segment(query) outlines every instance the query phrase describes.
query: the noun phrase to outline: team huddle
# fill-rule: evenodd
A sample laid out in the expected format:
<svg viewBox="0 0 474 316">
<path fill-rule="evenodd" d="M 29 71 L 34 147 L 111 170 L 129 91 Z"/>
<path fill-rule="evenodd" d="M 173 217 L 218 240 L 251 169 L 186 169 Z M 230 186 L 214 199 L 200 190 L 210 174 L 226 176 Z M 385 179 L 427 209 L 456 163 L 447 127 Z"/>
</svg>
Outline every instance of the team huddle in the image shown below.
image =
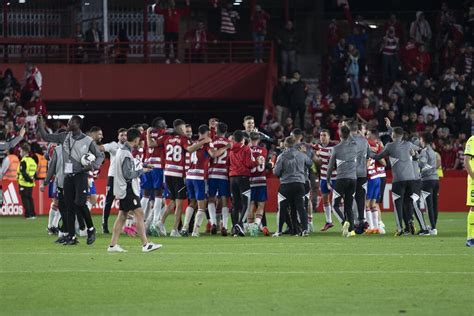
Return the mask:
<svg viewBox="0 0 474 316">
<path fill-rule="evenodd" d="M 211 118 L 208 125 L 199 126 L 197 136 L 193 136 L 192 126 L 179 119 L 175 120 L 171 129 L 162 117 L 155 118 L 149 127 L 138 124 L 129 129 L 118 129 L 117 141 L 102 145 L 103 134 L 99 127 L 93 127 L 86 135 L 81 132 L 81 119 L 75 116 L 69 121 L 67 130 L 52 134 L 47 134 L 39 117 L 38 131 L 43 138 L 50 143 L 48 173 L 43 185 L 48 185 L 52 201 L 48 229 L 54 234 L 62 218 L 58 244 L 77 245 L 76 231 L 87 237 L 87 245 L 95 242 L 95 230 L 89 210 L 97 201 L 94 179 L 98 176 L 106 151 L 111 155 L 102 227 L 104 233 L 109 233 L 108 221 L 113 202 L 117 199 L 120 211 L 113 228 L 109 252 L 124 252 L 117 242 L 122 231 L 140 237 L 144 251 L 154 251 L 162 246 L 148 241 L 147 236 L 168 236 L 165 226 L 168 215 L 174 215 L 174 222 L 169 237 L 200 236 L 207 220 L 206 232 L 215 235 L 219 233 L 223 236 L 270 235 L 265 214 L 265 203 L 268 198 L 266 174 L 270 171 L 279 178 L 277 229 L 273 236 L 278 237 L 284 234 L 307 236 L 314 231 L 313 212 L 317 207 L 320 190 L 326 222 L 320 231 L 326 231 L 334 227 L 332 220 L 333 213 L 341 226 L 343 236 L 350 237 L 359 234 L 385 234 L 385 226 L 382 220 L 379 206 L 384 192 L 386 157 L 391 166 L 393 177 L 392 190 L 397 236 L 405 234 L 436 235 L 438 192 L 437 157 L 431 146 L 433 140 L 431 134 L 426 133 L 419 139 L 404 140 L 403 129 L 391 128 L 389 119 L 385 122 L 391 131 L 393 142 L 383 145 L 376 130 L 367 131 L 364 125 L 350 121 L 340 123 L 338 142 L 331 140 L 329 131 L 323 129 L 318 142 L 304 142 L 305 134 L 297 128 L 280 144 L 255 128 L 254 117 L 244 117 L 244 129 L 229 133 L 227 124 Z M 431 225 L 426 224 L 419 204 L 423 199 Z M 416 232 L 413 216 L 420 227 Z M 229 215 L 232 224 L 229 230 Z"/>
</svg>

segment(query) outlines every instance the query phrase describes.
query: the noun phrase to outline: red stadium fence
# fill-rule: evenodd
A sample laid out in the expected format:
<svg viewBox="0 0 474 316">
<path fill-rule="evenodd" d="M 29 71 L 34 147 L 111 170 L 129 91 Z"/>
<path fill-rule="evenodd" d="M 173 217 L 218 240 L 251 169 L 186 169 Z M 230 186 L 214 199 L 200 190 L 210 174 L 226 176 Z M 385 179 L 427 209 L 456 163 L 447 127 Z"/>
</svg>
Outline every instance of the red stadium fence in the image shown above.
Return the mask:
<svg viewBox="0 0 474 316">
<path fill-rule="evenodd" d="M 255 41 L 208 41 L 204 43 L 197 43 L 192 40 L 188 41 L 173 42 L 157 41 L 109 42 L 91 43 L 65 39 L 12 38 L 0 38 L 0 54 L 3 58 L 3 63 L 23 63 L 27 61 L 38 63 L 64 64 L 101 63 L 111 64 L 118 63 L 163 63 L 167 49 L 171 51 L 172 56 L 185 63 L 254 63 Z M 263 60 L 268 63 L 273 50 L 273 42 L 267 41 L 259 43 L 263 54 Z"/>
<path fill-rule="evenodd" d="M 440 194 L 439 207 L 440 211 L 449 212 L 461 212 L 467 210 L 465 205 L 467 188 L 466 176 L 465 172 L 460 172 L 454 171 L 452 172 L 446 172 L 444 177 L 440 181 Z M 24 215 L 24 210 L 22 206 L 17 183 L 13 182 L 3 181 L 3 192 L 4 204 L 0 211 L 0 216 L 19 216 Z M 33 193 L 36 214 L 45 215 L 49 213 L 50 201 L 48 197 L 47 188 L 44 193 L 39 190 L 39 180 L 34 188 Z M 277 195 L 279 183 L 278 179 L 272 176 L 268 178 L 267 182 L 269 199 L 266 205 L 266 212 L 275 212 L 277 209 Z M 97 203 L 92 210 L 94 214 L 101 214 L 105 201 L 106 178 L 103 177 L 96 180 L 96 184 L 98 199 Z M 393 209 L 391 198 L 391 185 L 389 177 L 385 190 L 383 198 L 383 211 L 389 211 Z M 117 201 L 115 201 L 112 209 L 112 213 L 116 213 L 118 209 Z M 318 210 L 321 211 L 321 204 Z"/>
</svg>

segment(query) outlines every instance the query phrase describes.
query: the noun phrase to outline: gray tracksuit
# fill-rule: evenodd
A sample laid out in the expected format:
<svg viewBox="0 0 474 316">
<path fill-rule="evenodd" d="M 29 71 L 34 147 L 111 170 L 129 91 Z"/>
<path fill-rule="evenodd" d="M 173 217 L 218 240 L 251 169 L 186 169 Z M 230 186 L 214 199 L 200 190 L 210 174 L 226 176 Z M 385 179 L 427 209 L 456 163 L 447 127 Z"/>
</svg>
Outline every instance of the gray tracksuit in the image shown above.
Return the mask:
<svg viewBox="0 0 474 316">
<path fill-rule="evenodd" d="M 411 152 L 413 150 L 418 150 L 419 148 L 415 145 L 407 141 L 401 140 L 394 140 L 396 141 L 387 144 L 381 153 L 373 155 L 371 154 L 372 158 L 376 160 L 380 160 L 385 157 L 389 156 L 390 163 L 392 167 L 393 183 L 401 181 L 410 181 L 415 180 L 415 173 L 413 167 L 413 162 Z"/>
<path fill-rule="evenodd" d="M 306 181 L 307 170 L 312 167 L 312 161 L 306 153 L 301 152 L 295 148 L 291 148 L 284 151 L 278 158 L 274 168 L 273 172 L 276 176 L 280 178 L 280 184 L 297 183 L 305 183 Z"/>
<path fill-rule="evenodd" d="M 327 183 L 331 183 L 331 177 L 333 169 L 337 166 L 337 175 L 336 179 L 357 179 L 357 173 L 356 169 L 357 165 L 357 144 L 353 137 L 349 137 L 348 139 L 341 141 L 338 145 L 334 146 L 331 155 L 328 165 L 327 176 Z"/>
<path fill-rule="evenodd" d="M 437 173 L 437 159 L 436 154 L 433 149 L 429 146 L 428 146 L 421 151 L 419 160 L 418 162 L 421 169 L 421 177 L 423 181 L 428 180 L 439 180 L 439 177 Z"/>
<path fill-rule="evenodd" d="M 61 145 L 58 145 L 54 150 L 53 156 L 51 158 L 49 162 L 48 167 L 47 175 L 44 181 L 45 183 L 49 183 L 53 176 L 55 176 L 55 181 L 58 187 L 62 189 L 64 184 L 64 174 L 63 170 L 62 147 Z"/>
<path fill-rule="evenodd" d="M 127 185 L 131 183 L 133 191 L 136 196 L 140 196 L 140 191 L 139 178 L 142 173 L 143 175 L 143 169 L 139 168 L 136 162 L 131 153 L 131 148 L 126 142 L 122 147 L 118 149 L 116 155 L 115 159 L 115 163 L 112 167 L 115 169 L 114 184 L 114 194 L 117 199 L 125 199 L 127 192 Z"/>
<path fill-rule="evenodd" d="M 39 126 L 38 131 L 42 138 L 46 141 L 63 145 L 63 163 L 71 162 L 73 166 L 73 174 L 76 174 L 86 172 L 85 168 L 81 163 L 81 159 L 84 154 L 91 152 L 97 158 L 92 164 L 93 170 L 98 170 L 102 164 L 105 157 L 104 153 L 100 151 L 98 147 L 90 137 L 80 132 L 75 135 L 71 132 L 65 132 L 57 134 L 49 134 L 43 129 L 45 128 Z"/>
<path fill-rule="evenodd" d="M 359 178 L 367 178 L 367 157 L 369 153 L 370 150 L 368 142 L 366 138 L 359 134 L 357 134 L 352 136 L 352 137 L 356 143 L 357 147 L 357 166 L 356 170 L 358 179 Z"/>
</svg>

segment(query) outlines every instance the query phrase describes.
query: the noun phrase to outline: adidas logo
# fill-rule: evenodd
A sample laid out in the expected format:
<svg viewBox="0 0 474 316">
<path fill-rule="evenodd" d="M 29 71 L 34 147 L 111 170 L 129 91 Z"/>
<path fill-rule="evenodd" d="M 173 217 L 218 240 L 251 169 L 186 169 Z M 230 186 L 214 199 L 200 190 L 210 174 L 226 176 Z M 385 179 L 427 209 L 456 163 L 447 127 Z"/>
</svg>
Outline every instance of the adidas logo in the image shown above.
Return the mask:
<svg viewBox="0 0 474 316">
<path fill-rule="evenodd" d="M 17 192 L 13 183 L 11 182 L 3 193 L 3 202 L 4 200 L 3 206 L 2 206 L 0 211 L 0 215 L 23 215 L 24 212 L 23 207 L 20 203 L 18 197 Z"/>
</svg>

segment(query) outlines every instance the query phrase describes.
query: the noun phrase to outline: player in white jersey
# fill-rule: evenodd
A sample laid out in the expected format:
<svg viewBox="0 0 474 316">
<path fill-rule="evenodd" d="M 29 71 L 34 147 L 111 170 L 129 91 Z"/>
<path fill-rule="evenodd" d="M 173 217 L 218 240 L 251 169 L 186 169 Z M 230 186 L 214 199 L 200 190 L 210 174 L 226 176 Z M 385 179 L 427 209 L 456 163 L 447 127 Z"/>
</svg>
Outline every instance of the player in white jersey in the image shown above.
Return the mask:
<svg viewBox="0 0 474 316">
<path fill-rule="evenodd" d="M 110 163 L 108 173 L 107 183 L 106 190 L 106 197 L 103 210 L 103 215 L 102 228 L 104 234 L 109 234 L 108 223 L 108 219 L 110 215 L 111 208 L 115 198 L 113 194 L 114 169 L 114 165 L 116 154 L 119 148 L 126 142 L 127 138 L 127 129 L 121 127 L 118 131 L 117 141 L 113 141 L 98 147 L 103 151 L 109 153 L 110 157 Z"/>
<path fill-rule="evenodd" d="M 323 129 L 320 133 L 320 143 L 315 146 L 316 153 L 319 160 L 320 168 L 320 188 L 322 196 L 323 205 L 326 221 L 325 225 L 321 229 L 322 232 L 326 231 L 334 226 L 332 222 L 332 215 L 331 217 L 332 207 L 330 201 L 330 196 L 331 191 L 328 187 L 326 180 L 328 165 L 331 154 L 333 148 L 337 143 L 330 140 L 330 134 L 329 130 Z M 335 169 L 332 173 L 331 178 L 335 179 L 338 173 Z M 330 186 L 332 188 L 336 184 L 334 179 L 333 182 Z M 338 221 L 342 223 L 343 219 L 338 217 Z"/>
</svg>

